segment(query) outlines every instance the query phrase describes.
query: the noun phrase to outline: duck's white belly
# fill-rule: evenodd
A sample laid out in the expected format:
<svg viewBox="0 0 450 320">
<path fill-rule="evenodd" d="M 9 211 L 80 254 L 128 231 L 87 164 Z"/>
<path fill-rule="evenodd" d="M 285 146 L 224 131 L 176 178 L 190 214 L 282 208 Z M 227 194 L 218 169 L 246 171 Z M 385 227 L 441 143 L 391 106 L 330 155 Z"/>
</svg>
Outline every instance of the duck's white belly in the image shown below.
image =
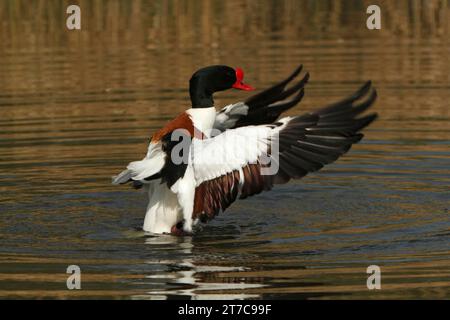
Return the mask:
<svg viewBox="0 0 450 320">
<path fill-rule="evenodd" d="M 155 233 L 170 233 L 172 227 L 182 220 L 182 216 L 181 209 L 178 202 L 177 195 L 170 190 L 165 183 L 161 184 L 159 179 L 150 184 L 148 192 L 149 196 L 149 201 L 144 222 L 143 229 L 145 231 Z"/>
</svg>

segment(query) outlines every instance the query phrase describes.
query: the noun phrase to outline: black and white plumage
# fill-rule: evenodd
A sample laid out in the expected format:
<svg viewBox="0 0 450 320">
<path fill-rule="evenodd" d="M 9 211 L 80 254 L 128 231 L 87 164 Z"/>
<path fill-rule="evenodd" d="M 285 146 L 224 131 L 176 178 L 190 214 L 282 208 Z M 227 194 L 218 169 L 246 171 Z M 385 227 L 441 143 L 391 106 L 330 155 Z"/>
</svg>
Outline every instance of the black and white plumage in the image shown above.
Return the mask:
<svg viewBox="0 0 450 320">
<path fill-rule="evenodd" d="M 286 88 L 302 71 L 303 66 L 301 64 L 288 78 L 257 94 L 249 98 L 243 102 L 228 105 L 218 111 L 215 119 L 214 128 L 221 131 L 251 125 L 256 125 L 272 123 L 285 111 L 291 108 L 301 101 L 304 95 L 304 87 L 309 79 L 309 73 L 305 74 L 302 79 L 287 89 Z"/>
<path fill-rule="evenodd" d="M 135 186 L 144 186 L 148 189 L 149 199 L 143 230 L 150 232 L 180 234 L 192 232 L 192 227 L 200 221 L 205 222 L 226 209 L 237 199 L 242 199 L 272 189 L 274 185 L 302 177 L 338 159 L 363 137 L 361 130 L 375 120 L 377 114 L 360 115 L 372 105 L 376 98 L 376 92 L 369 81 L 351 96 L 338 102 L 300 116 L 290 116 L 277 120 L 282 113 L 296 105 L 304 96 L 304 88 L 309 78 L 308 72 L 295 83 L 296 77 L 301 73 L 302 67 L 297 68 L 288 78 L 242 102 L 229 105 L 216 112 L 213 103 L 212 93 L 230 88 L 250 90 L 250 86 L 243 84 L 243 71 L 224 66 L 212 66 L 197 71 L 191 79 L 191 98 L 193 107 L 176 118 L 152 137 L 147 155 L 143 160 L 130 163 L 126 170 L 114 178 L 113 183 L 117 184 L 133 182 Z M 186 162 L 175 165 L 172 158 L 177 144 L 170 139 L 176 129 L 184 128 L 189 141 L 183 155 Z"/>
</svg>

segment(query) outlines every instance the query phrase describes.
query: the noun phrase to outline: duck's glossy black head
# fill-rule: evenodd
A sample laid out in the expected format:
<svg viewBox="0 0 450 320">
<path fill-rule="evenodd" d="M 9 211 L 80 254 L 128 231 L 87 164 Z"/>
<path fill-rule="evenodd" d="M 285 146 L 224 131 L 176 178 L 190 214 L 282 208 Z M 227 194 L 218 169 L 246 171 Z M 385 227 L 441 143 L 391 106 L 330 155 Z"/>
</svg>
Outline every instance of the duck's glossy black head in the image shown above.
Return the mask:
<svg viewBox="0 0 450 320">
<path fill-rule="evenodd" d="M 193 108 L 208 108 L 214 106 L 212 93 L 225 90 L 232 88 L 243 90 L 253 90 L 253 87 L 247 85 L 242 82 L 244 74 L 240 68 L 234 69 L 230 67 L 222 65 L 213 65 L 215 66 L 210 66 L 200 69 L 193 74 L 190 80 L 190 96 Z"/>
</svg>

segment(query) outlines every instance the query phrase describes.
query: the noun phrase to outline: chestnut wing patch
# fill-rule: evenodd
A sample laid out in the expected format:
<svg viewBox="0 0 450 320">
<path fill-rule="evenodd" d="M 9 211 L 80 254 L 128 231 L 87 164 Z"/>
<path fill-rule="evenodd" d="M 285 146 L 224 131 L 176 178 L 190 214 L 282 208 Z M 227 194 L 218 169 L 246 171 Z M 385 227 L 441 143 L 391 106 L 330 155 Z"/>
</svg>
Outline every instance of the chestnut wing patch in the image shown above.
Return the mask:
<svg viewBox="0 0 450 320">
<path fill-rule="evenodd" d="M 261 193 L 263 191 L 272 189 L 273 183 L 273 176 L 261 175 L 261 166 L 258 162 L 257 164 L 249 164 L 242 168 L 243 182 L 242 182 L 239 170 L 235 170 L 226 174 L 211 180 L 204 181 L 197 187 L 195 193 L 193 219 L 199 218 L 203 223 L 215 217 L 221 211 L 225 211 L 237 198 L 244 199 L 250 196 Z"/>
<path fill-rule="evenodd" d="M 190 134 L 192 137 L 194 134 L 194 126 L 192 121 L 188 114 L 185 112 L 183 112 L 174 119 L 169 122 L 161 129 L 154 134 L 151 139 L 152 142 L 156 142 L 159 141 L 168 134 L 173 132 L 174 130 L 179 129 L 183 129 L 187 130 Z"/>
</svg>

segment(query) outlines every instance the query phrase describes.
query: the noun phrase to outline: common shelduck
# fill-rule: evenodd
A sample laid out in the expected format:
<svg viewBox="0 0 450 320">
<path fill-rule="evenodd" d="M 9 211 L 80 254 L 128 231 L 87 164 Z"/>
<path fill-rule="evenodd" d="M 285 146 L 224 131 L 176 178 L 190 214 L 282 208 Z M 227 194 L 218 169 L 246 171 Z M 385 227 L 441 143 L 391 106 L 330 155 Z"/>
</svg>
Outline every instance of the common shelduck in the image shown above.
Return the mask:
<svg viewBox="0 0 450 320">
<path fill-rule="evenodd" d="M 353 95 L 329 106 L 298 116 L 290 116 L 279 119 L 280 114 L 296 105 L 304 96 L 304 87 L 310 77 L 307 72 L 300 81 L 288 86 L 301 72 L 302 66 L 298 67 L 288 78 L 242 102 L 228 105 L 216 112 L 213 99 L 213 93 L 232 88 L 249 91 L 254 89 L 243 82 L 243 69 L 220 65 L 204 67 L 194 73 L 190 80 L 190 96 L 192 107 L 179 115 L 151 137 L 147 153 L 142 160 L 129 163 L 126 169 L 113 178 L 113 184 L 131 183 L 136 188 L 145 187 L 149 200 L 142 230 L 153 233 L 170 233 L 176 235 L 190 234 L 199 221 L 206 222 L 231 205 L 237 198 L 242 199 L 272 188 L 274 184 L 286 183 L 292 178 L 300 178 L 333 162 L 346 152 L 364 136 L 359 132 L 377 118 L 377 113 L 359 116 L 371 106 L 376 98 L 376 90 L 371 88 L 371 81 L 367 82 Z"/>
</svg>

